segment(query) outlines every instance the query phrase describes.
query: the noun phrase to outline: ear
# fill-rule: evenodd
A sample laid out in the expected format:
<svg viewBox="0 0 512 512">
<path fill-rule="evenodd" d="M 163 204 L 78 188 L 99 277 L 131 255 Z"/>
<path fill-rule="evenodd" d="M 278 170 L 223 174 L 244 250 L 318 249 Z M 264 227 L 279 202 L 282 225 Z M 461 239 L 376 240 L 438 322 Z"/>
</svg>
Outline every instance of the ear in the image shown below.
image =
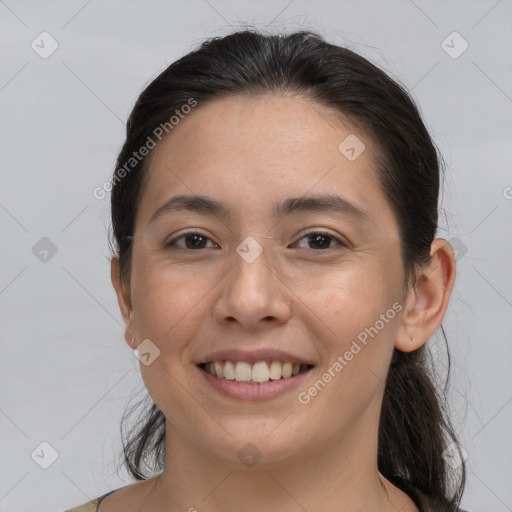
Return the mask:
<svg viewBox="0 0 512 512">
<path fill-rule="evenodd" d="M 135 336 L 135 331 L 133 323 L 133 311 L 130 290 L 123 285 L 121 281 L 119 259 L 119 255 L 117 254 L 111 258 L 111 280 L 117 296 L 119 306 L 125 325 L 125 331 L 124 336 L 126 341 L 133 350 L 135 344 L 132 346 L 132 341 Z"/>
<path fill-rule="evenodd" d="M 395 341 L 395 348 L 404 352 L 409 352 L 415 350 L 428 341 L 440 325 L 445 315 L 454 284 L 456 271 L 456 264 L 454 252 L 449 242 L 443 239 L 436 239 L 431 243 L 430 259 L 429 263 L 416 273 L 416 283 L 409 291 L 406 297 L 404 310 L 401 316 L 401 321 Z M 411 338 L 415 340 L 411 343 Z"/>
</svg>

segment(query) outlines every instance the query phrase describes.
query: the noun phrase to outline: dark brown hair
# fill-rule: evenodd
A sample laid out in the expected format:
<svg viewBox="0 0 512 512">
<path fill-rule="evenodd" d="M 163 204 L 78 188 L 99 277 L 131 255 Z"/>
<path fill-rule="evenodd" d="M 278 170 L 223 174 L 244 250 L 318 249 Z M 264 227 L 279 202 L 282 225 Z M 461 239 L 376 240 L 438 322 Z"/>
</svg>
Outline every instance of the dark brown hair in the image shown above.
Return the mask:
<svg viewBox="0 0 512 512">
<path fill-rule="evenodd" d="M 147 158 L 136 161 L 120 180 L 119 173 L 130 159 L 155 133 L 156 128 L 169 121 L 170 116 L 192 100 L 197 102 L 197 108 L 224 95 L 257 95 L 269 92 L 299 94 L 330 108 L 365 132 L 377 148 L 377 167 L 380 184 L 395 215 L 400 234 L 402 259 L 407 278 L 404 287 L 414 284 L 414 270 L 429 261 L 431 244 L 437 231 L 441 158 L 412 99 L 402 86 L 377 67 L 353 51 L 327 42 L 316 32 L 302 31 L 279 35 L 266 35 L 251 29 L 207 40 L 196 49 L 173 63 L 151 82 L 140 95 L 127 122 L 126 140 L 117 159 L 111 198 L 111 211 L 114 240 L 113 253 L 119 254 L 121 281 L 129 290 L 131 255 L 135 219 L 144 187 Z M 378 441 L 378 471 L 401 489 L 418 489 L 432 499 L 437 511 L 456 511 L 465 485 L 466 471 L 464 462 L 452 472 L 441 454 L 452 442 L 460 450 L 446 407 L 450 360 L 448 347 L 448 373 L 444 389 L 440 389 L 431 374 L 428 348 L 424 345 L 417 350 L 407 353 L 396 350 L 389 368 L 380 419 Z M 125 444 L 123 439 L 124 461 L 131 475 L 138 480 L 150 478 L 143 466 L 157 472 L 163 469 L 165 454 L 165 416 L 147 394 L 144 400 L 148 408 Z"/>
</svg>

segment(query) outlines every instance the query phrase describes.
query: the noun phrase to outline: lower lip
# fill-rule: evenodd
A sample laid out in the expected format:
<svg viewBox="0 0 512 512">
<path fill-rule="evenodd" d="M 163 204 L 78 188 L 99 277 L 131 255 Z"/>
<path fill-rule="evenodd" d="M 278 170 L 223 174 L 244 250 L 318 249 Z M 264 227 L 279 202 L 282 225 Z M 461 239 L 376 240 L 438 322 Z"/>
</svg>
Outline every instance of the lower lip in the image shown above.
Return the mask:
<svg viewBox="0 0 512 512">
<path fill-rule="evenodd" d="M 312 368 L 295 376 L 289 378 L 272 380 L 262 383 L 251 384 L 217 377 L 202 369 L 198 368 L 200 372 L 211 386 L 222 395 L 231 398 L 244 401 L 262 401 L 272 399 L 289 391 L 298 386 L 310 372 Z"/>
</svg>

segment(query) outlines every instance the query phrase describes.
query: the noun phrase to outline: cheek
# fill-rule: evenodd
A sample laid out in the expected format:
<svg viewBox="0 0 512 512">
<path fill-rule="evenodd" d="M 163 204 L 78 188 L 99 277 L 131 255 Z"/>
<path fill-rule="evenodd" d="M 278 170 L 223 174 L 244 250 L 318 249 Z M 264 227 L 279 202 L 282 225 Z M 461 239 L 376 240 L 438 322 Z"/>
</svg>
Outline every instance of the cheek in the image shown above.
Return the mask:
<svg viewBox="0 0 512 512">
<path fill-rule="evenodd" d="M 208 282 L 205 275 L 190 275 L 176 267 L 171 269 L 155 266 L 151 267 L 142 268 L 134 280 L 134 312 L 139 336 L 153 340 L 166 353 L 175 353 L 179 355 L 179 351 L 192 334 L 192 329 L 200 323 L 198 319 L 206 314 L 207 292 L 214 286 Z"/>
<path fill-rule="evenodd" d="M 377 265 L 354 265 L 347 269 L 342 269 L 338 271 L 326 272 L 324 276 L 320 281 L 314 280 L 303 283 L 300 295 L 306 304 L 311 306 L 320 318 L 325 318 L 328 325 L 333 324 L 332 335 L 354 334 L 349 328 L 356 326 L 366 326 L 370 320 L 375 321 L 380 313 L 388 307 L 387 303 L 394 294 L 384 280 L 384 272 L 379 269 Z"/>
<path fill-rule="evenodd" d="M 365 413 L 378 415 L 381 392 L 383 392 L 397 324 L 396 312 L 386 293 L 382 293 L 382 289 L 375 289 L 373 294 L 369 294 L 360 286 L 353 288 L 347 286 L 325 289 L 317 295 L 318 303 L 322 303 L 324 307 L 320 311 L 321 324 L 329 325 L 329 336 L 319 337 L 320 331 L 327 332 L 322 326 L 316 334 L 321 341 L 317 342 L 324 354 L 321 370 L 309 388 L 301 389 L 300 403 L 308 402 L 309 417 L 320 431 L 324 431 L 326 423 L 330 425 L 327 435 L 333 431 L 342 432 Z"/>
<path fill-rule="evenodd" d="M 156 348 L 152 348 L 156 356 L 149 365 L 140 362 L 140 371 L 146 387 L 153 400 L 171 421 L 176 424 L 181 424 L 188 413 L 185 406 L 191 401 L 187 391 L 189 387 L 185 357 L 188 343 L 195 337 L 195 333 L 202 317 L 206 314 L 204 297 L 207 291 L 203 287 L 200 279 L 190 278 L 176 268 L 172 270 L 154 267 L 150 269 L 142 267 L 134 280 L 136 298 L 134 306 L 137 336 L 141 341 L 149 338 Z"/>
<path fill-rule="evenodd" d="M 366 267 L 355 268 L 350 272 L 336 274 L 329 282 L 323 282 L 321 286 L 310 289 L 305 302 L 315 314 L 310 317 L 316 328 L 316 334 L 322 341 L 321 348 L 324 352 L 324 362 L 327 358 L 331 365 L 340 355 L 348 362 L 347 366 L 353 367 L 355 372 L 367 372 L 372 369 L 379 374 L 384 371 L 388 356 L 392 350 L 397 323 L 397 288 L 394 282 L 386 282 L 390 273 L 385 274 L 377 264 L 374 268 Z"/>
</svg>

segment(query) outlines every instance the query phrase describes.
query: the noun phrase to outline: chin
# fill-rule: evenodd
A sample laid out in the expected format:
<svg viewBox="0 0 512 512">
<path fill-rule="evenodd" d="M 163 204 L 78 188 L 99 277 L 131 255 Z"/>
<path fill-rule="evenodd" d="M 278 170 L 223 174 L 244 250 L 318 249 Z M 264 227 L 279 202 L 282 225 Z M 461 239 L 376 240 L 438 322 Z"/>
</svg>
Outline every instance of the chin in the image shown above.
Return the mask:
<svg viewBox="0 0 512 512">
<path fill-rule="evenodd" d="M 226 434 L 220 443 L 218 436 L 213 443 L 213 451 L 210 446 L 210 452 L 216 457 L 221 459 L 230 466 L 240 469 L 264 470 L 275 469 L 276 465 L 291 463 L 298 455 L 303 455 L 303 436 L 291 436 L 289 425 L 280 432 L 278 426 L 282 418 L 271 421 L 265 420 L 264 425 L 252 428 L 247 428 L 247 421 L 235 431 L 232 426 L 225 430 L 245 433 L 231 436 Z"/>
</svg>

